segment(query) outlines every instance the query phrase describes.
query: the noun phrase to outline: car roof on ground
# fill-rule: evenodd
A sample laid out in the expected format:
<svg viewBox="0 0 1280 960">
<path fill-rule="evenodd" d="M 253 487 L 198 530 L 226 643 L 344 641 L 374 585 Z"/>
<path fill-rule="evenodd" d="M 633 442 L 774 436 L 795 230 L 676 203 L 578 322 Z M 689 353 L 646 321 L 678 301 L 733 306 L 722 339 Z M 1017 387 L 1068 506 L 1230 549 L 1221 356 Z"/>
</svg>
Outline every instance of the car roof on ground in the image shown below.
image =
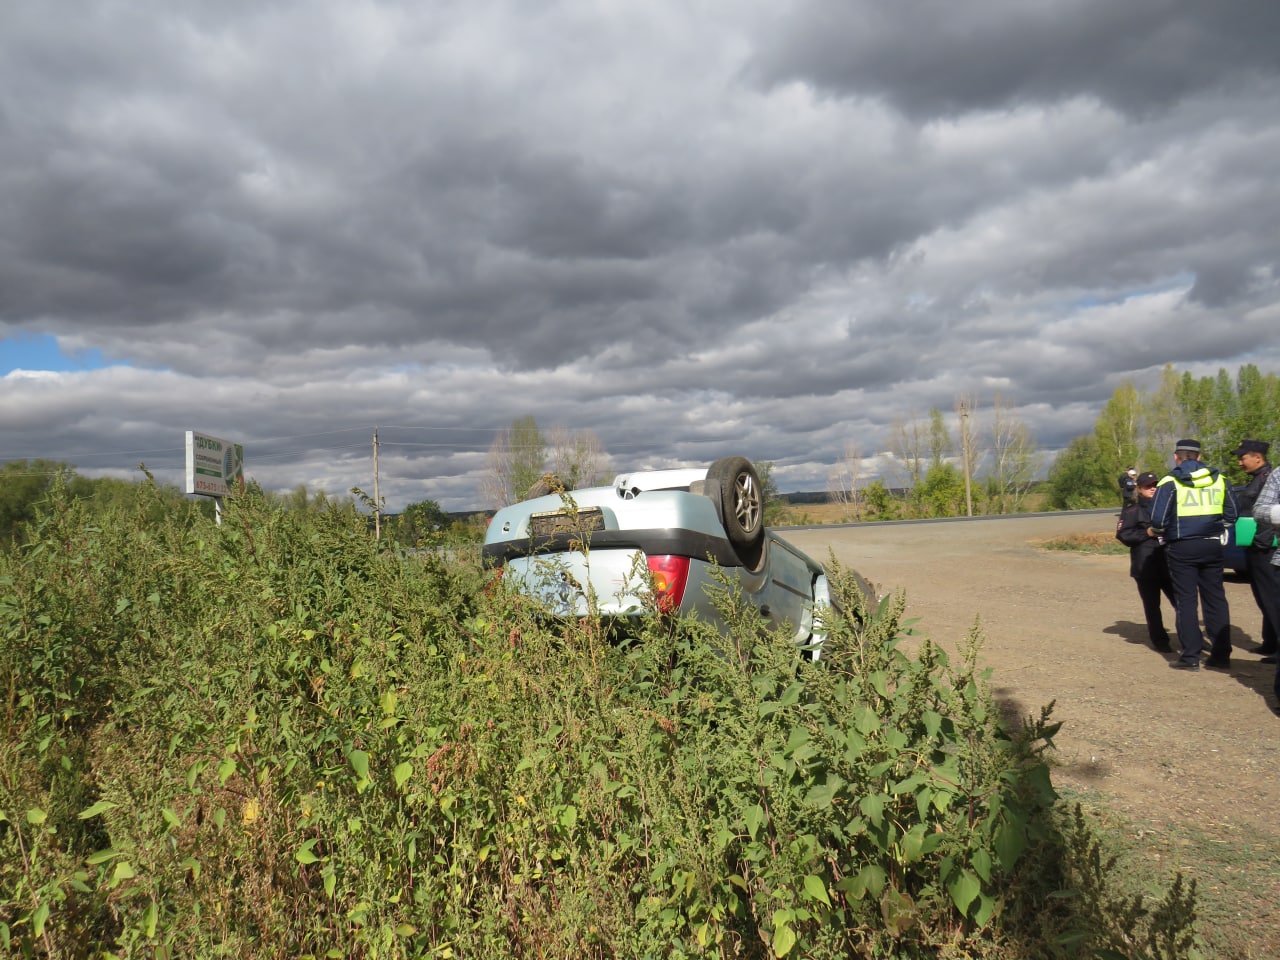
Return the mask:
<svg viewBox="0 0 1280 960">
<path fill-rule="evenodd" d="M 692 483 L 706 478 L 707 467 L 662 470 L 640 471 L 617 475 L 614 480 L 613 487 L 619 497 L 630 498 L 641 492 L 656 490 L 687 489 Z"/>
</svg>

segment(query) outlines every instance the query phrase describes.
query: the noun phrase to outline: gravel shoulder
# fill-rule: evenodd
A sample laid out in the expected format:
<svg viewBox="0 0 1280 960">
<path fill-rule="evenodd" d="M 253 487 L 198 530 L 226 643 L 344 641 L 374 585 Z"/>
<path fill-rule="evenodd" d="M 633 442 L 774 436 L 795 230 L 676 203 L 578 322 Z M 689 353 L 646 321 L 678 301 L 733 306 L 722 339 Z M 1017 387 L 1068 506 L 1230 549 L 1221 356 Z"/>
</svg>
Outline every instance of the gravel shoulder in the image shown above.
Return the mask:
<svg viewBox="0 0 1280 960">
<path fill-rule="evenodd" d="M 1105 556 L 1042 549 L 1043 542 L 1072 534 L 1114 530 L 1115 514 L 1094 512 L 1026 517 L 782 529 L 781 534 L 818 560 L 834 557 L 872 581 L 881 594 L 905 590 L 909 617 L 919 617 L 918 632 L 953 650 L 977 621 L 985 638 L 980 657 L 991 669 L 995 694 L 1015 716 L 1038 715 L 1042 706 L 1055 701 L 1053 716 L 1064 724 L 1056 739 L 1054 781 L 1109 795 L 1124 813 L 1154 832 L 1167 824 L 1191 824 L 1221 839 L 1280 837 L 1280 718 L 1270 709 L 1274 668 L 1248 652 L 1260 639 L 1261 618 L 1247 583 L 1227 580 L 1235 649 L 1231 673 L 1204 670 L 1191 674 L 1167 668 L 1172 657 L 1150 648 L 1137 591 L 1128 573 L 1127 555 Z M 1166 602 L 1166 622 L 1172 631 L 1173 614 Z"/>
</svg>

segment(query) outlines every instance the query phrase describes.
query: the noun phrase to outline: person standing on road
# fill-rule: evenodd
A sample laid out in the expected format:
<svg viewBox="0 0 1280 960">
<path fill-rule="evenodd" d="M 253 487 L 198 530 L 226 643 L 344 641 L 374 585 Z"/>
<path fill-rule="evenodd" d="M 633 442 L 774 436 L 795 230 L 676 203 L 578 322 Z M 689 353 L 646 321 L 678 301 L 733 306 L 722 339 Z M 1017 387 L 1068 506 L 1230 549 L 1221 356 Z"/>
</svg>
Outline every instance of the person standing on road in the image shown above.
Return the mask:
<svg viewBox="0 0 1280 960">
<path fill-rule="evenodd" d="M 1169 665 L 1175 669 L 1198 670 L 1205 637 L 1200 628 L 1198 607 L 1202 609 L 1206 628 L 1212 647 L 1205 667 L 1229 669 L 1231 653 L 1229 608 L 1223 583 L 1223 537 L 1227 524 L 1234 524 L 1239 514 L 1233 491 L 1219 471 L 1200 462 L 1200 441 L 1186 438 L 1175 445 L 1173 470 L 1158 482 L 1151 510 L 1153 534 L 1165 536 L 1167 561 L 1176 604 L 1176 630 L 1182 648 L 1180 658 Z"/>
<path fill-rule="evenodd" d="M 1134 578 L 1142 603 L 1150 641 L 1157 651 L 1167 652 L 1171 650 L 1170 636 L 1164 625 L 1161 607 L 1161 594 L 1166 595 L 1177 610 L 1165 556 L 1164 540 L 1152 531 L 1150 510 L 1157 486 L 1156 474 L 1145 471 L 1136 477 L 1136 501 L 1125 505 L 1117 526 L 1116 538 L 1130 548 L 1130 576 Z"/>
<path fill-rule="evenodd" d="M 1127 470 L 1119 479 L 1119 484 L 1122 494 L 1122 507 L 1136 502 L 1137 498 L 1136 489 L 1136 479 L 1138 472 L 1135 467 L 1130 466 Z"/>
<path fill-rule="evenodd" d="M 1244 548 L 1251 591 L 1262 615 L 1261 644 L 1255 652 L 1263 655 L 1264 662 L 1274 662 L 1277 651 L 1276 627 L 1280 620 L 1280 569 L 1272 565 L 1275 552 L 1274 528 L 1267 523 L 1267 532 L 1260 529 L 1254 535 L 1252 542 Z M 1234 489 L 1241 517 L 1252 518 L 1255 504 L 1272 471 L 1272 467 L 1267 460 L 1270 444 L 1264 441 L 1244 439 L 1233 452 L 1241 467 L 1250 477 L 1248 484 Z"/>
<path fill-rule="evenodd" d="M 1280 526 L 1280 472 L 1272 471 L 1258 496 L 1254 505 L 1252 514 L 1258 525 L 1255 540 L 1263 537 L 1263 542 L 1271 542 L 1274 546 Z M 1269 598 L 1274 607 L 1280 607 L 1280 598 L 1275 591 L 1275 585 L 1280 576 L 1276 566 L 1280 565 L 1280 550 L 1272 546 L 1269 566 L 1272 577 L 1263 587 L 1264 595 Z M 1273 688 L 1278 701 L 1280 701 L 1280 666 L 1278 666 Z"/>
</svg>

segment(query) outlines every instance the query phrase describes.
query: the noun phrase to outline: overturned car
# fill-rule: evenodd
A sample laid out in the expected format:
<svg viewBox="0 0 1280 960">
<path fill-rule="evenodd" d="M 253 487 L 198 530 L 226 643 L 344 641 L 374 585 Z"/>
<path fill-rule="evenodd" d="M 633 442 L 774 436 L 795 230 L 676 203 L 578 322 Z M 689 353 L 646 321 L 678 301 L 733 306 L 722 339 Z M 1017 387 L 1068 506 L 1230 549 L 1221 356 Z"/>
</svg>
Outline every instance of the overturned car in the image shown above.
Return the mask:
<svg viewBox="0 0 1280 960">
<path fill-rule="evenodd" d="M 612 618 L 636 617 L 651 610 L 690 616 L 722 626 L 712 595 L 721 582 L 739 585 L 742 593 L 772 625 L 788 624 L 798 645 L 810 647 L 816 659 L 823 639 L 821 611 L 833 605 L 826 569 L 763 524 L 763 494 L 758 472 L 746 457 L 725 457 L 704 468 L 646 471 L 618 475 L 611 485 L 550 493 L 500 509 L 490 522 L 483 546 L 485 563 L 502 568 L 504 580 L 536 599 L 556 616 L 582 616 L 593 613 Z M 875 597 L 870 587 L 859 578 L 858 585 L 868 599 Z"/>
</svg>

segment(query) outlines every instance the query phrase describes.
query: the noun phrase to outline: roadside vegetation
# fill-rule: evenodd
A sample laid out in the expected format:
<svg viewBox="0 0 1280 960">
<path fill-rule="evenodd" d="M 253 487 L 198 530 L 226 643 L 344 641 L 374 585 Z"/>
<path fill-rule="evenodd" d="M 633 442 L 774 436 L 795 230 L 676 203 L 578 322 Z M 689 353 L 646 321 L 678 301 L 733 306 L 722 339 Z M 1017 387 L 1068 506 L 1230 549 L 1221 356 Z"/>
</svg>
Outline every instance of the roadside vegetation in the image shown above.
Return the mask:
<svg viewBox="0 0 1280 960">
<path fill-rule="evenodd" d="M 229 502 L 220 526 L 197 505 L 146 483 L 137 497 L 105 509 L 57 482 L 0 560 L 0 952 L 23 957 L 559 957 L 1198 958 L 1205 950 L 1195 928 L 1197 889 L 1177 875 L 1158 883 L 1117 870 L 1088 814 L 1055 795 L 1047 757 L 1057 725 L 1049 709 L 1015 722 L 1004 720 L 976 663 L 976 632 L 957 661 L 927 641 L 907 654 L 903 596 L 869 608 L 837 567 L 832 582 L 846 614 L 832 619 L 821 662 L 809 663 L 727 589 L 719 602 L 732 627 L 723 635 L 694 623 L 650 617 L 632 642 L 617 641 L 596 619 L 554 625 L 484 572 L 465 543 L 425 552 L 374 539 L 355 505 L 293 511 L 256 493 Z"/>
<path fill-rule="evenodd" d="M 1046 540 L 1040 543 L 1041 548 L 1051 550 L 1103 555 L 1128 555 L 1130 551 L 1128 547 L 1116 540 L 1115 535 L 1107 531 L 1084 533 Z"/>
</svg>

